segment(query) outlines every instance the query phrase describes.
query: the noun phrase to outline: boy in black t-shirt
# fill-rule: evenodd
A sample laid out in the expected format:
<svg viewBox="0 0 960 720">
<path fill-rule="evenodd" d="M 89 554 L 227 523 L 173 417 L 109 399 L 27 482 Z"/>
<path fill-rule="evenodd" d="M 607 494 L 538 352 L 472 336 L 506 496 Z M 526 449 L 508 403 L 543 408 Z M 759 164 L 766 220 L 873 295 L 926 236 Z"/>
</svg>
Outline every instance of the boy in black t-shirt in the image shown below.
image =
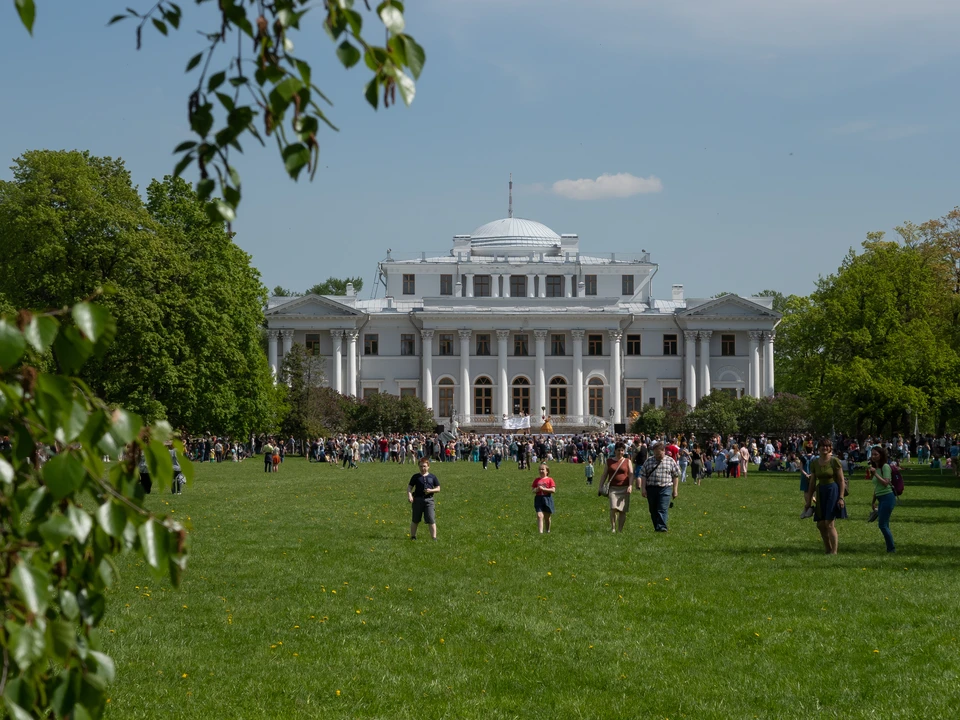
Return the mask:
<svg viewBox="0 0 960 720">
<path fill-rule="evenodd" d="M 429 525 L 432 539 L 437 541 L 437 533 L 435 515 L 435 505 L 434 494 L 440 491 L 440 484 L 438 478 L 429 471 L 430 464 L 428 459 L 424 458 L 419 462 L 420 472 L 412 476 L 408 486 L 408 499 L 412 506 L 412 520 L 410 530 L 411 540 L 415 540 L 419 523 L 423 520 Z"/>
</svg>

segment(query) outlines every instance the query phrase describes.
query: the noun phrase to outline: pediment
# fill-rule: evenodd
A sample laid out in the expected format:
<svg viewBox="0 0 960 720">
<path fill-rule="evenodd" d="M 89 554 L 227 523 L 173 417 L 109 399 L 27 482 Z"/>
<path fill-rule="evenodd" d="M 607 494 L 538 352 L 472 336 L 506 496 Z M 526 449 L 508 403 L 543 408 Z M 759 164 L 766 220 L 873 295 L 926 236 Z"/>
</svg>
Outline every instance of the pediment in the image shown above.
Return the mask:
<svg viewBox="0 0 960 720">
<path fill-rule="evenodd" d="M 680 317 L 693 318 L 708 318 L 712 317 L 735 318 L 739 317 L 748 318 L 761 318 L 775 320 L 781 317 L 779 313 L 743 297 L 730 295 L 725 295 L 702 303 L 680 313 Z"/>
<path fill-rule="evenodd" d="M 265 314 L 269 317 L 358 317 L 364 315 L 360 311 L 324 296 L 308 295 L 291 299 L 287 302 L 269 309 Z"/>
</svg>

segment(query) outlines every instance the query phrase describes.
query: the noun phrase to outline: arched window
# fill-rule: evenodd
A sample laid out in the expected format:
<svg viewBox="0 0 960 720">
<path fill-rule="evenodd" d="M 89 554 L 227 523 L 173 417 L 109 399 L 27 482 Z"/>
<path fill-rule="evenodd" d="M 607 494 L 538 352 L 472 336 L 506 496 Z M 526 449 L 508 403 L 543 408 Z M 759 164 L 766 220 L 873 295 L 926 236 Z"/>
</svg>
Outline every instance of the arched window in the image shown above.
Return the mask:
<svg viewBox="0 0 960 720">
<path fill-rule="evenodd" d="M 588 382 L 588 410 L 590 414 L 601 418 L 605 416 L 604 405 L 604 384 L 602 379 L 598 377 L 593 377 Z"/>
<path fill-rule="evenodd" d="M 449 378 L 441 378 L 438 383 L 438 417 L 448 417 L 452 416 L 454 408 L 454 381 Z"/>
<path fill-rule="evenodd" d="M 561 416 L 567 414 L 567 380 L 561 376 L 555 376 L 550 381 L 550 393 L 549 404 L 551 416 Z"/>
<path fill-rule="evenodd" d="M 493 383 L 489 377 L 481 376 L 475 380 L 474 393 L 474 415 L 488 415 L 492 414 Z"/>
<path fill-rule="evenodd" d="M 530 384 L 529 379 L 519 376 L 513 380 L 512 389 L 512 406 L 514 414 L 526 413 L 530 414 Z"/>
</svg>

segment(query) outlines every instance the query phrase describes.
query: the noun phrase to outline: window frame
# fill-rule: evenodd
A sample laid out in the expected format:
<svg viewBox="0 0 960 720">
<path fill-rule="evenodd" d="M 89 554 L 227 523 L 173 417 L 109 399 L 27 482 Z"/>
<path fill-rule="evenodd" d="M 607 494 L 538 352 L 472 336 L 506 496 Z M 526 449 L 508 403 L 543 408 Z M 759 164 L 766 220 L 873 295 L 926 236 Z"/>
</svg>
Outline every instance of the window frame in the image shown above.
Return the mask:
<svg viewBox="0 0 960 720">
<path fill-rule="evenodd" d="M 529 357 L 529 334 L 525 333 L 516 333 L 514 336 L 514 350 L 513 357 Z M 523 350 L 523 353 L 518 351 Z"/>
<path fill-rule="evenodd" d="M 597 296 L 597 274 L 589 274 L 584 276 L 584 296 Z"/>
<path fill-rule="evenodd" d="M 663 336 L 663 356 L 675 356 L 679 355 L 679 349 L 678 334 L 665 334 Z"/>
<path fill-rule="evenodd" d="M 641 334 L 631 334 L 626 336 L 625 353 L 628 356 L 641 356 L 642 352 L 642 338 Z"/>
<path fill-rule="evenodd" d="M 635 276 L 632 274 L 622 274 L 622 281 L 621 295 L 626 296 L 627 294 L 631 296 L 635 294 Z"/>
<path fill-rule="evenodd" d="M 565 279 L 563 275 L 547 275 L 545 285 L 545 297 L 552 298 L 564 297 L 564 281 Z"/>
<path fill-rule="evenodd" d="M 438 356 L 442 356 L 446 357 L 450 356 L 454 356 L 454 333 L 438 333 Z"/>
<path fill-rule="evenodd" d="M 603 335 L 602 334 L 587 334 L 587 357 L 603 357 Z M 594 343 L 598 343 L 596 347 Z"/>
<path fill-rule="evenodd" d="M 307 355 L 314 356 L 320 356 L 320 333 L 306 333 L 304 344 Z"/>
<path fill-rule="evenodd" d="M 674 402 L 679 402 L 679 388 L 675 387 L 663 387 L 661 390 L 661 406 L 665 407 Z M 668 401 L 668 394 L 670 394 L 670 398 Z"/>
<path fill-rule="evenodd" d="M 473 277 L 473 293 L 474 297 L 492 297 L 492 276 L 488 274 L 475 274 Z"/>
<path fill-rule="evenodd" d="M 552 333 L 550 337 L 551 339 L 551 356 L 557 356 L 561 357 L 566 356 L 565 349 L 565 333 Z M 557 352 L 558 348 L 560 352 Z"/>
<path fill-rule="evenodd" d="M 453 296 L 454 291 L 453 274 L 440 274 L 440 287 L 439 296 Z"/>
<path fill-rule="evenodd" d="M 492 415 L 493 401 L 493 384 L 491 378 L 484 376 L 480 376 L 475 380 L 473 388 L 474 411 L 473 415 Z"/>
<path fill-rule="evenodd" d="M 416 356 L 416 335 L 413 333 L 402 333 L 400 337 L 400 356 Z"/>
<path fill-rule="evenodd" d="M 644 405 L 643 397 L 644 387 L 627 387 L 625 395 L 626 404 L 625 408 L 628 418 L 631 413 L 635 411 L 639 413 L 643 411 Z"/>
<path fill-rule="evenodd" d="M 456 386 L 453 380 L 446 378 L 441 378 L 437 385 L 437 408 L 438 412 L 437 417 L 450 417 L 453 413 L 456 391 Z"/>
<path fill-rule="evenodd" d="M 379 356 L 379 333 L 364 333 L 364 356 Z"/>
<path fill-rule="evenodd" d="M 524 275 L 510 275 L 509 285 L 510 297 L 527 297 L 527 289 L 528 278 Z M 515 285 L 516 284 L 520 290 L 520 292 L 516 294 L 514 293 Z"/>
<path fill-rule="evenodd" d="M 475 335 L 476 340 L 475 351 L 476 356 L 491 356 L 491 335 L 488 333 L 479 333 Z"/>
<path fill-rule="evenodd" d="M 416 274 L 408 274 L 406 273 L 402 275 L 402 295 L 416 295 L 415 285 L 416 286 Z"/>
<path fill-rule="evenodd" d="M 721 356 L 726 357 L 732 357 L 736 356 L 736 335 L 732 332 L 727 334 L 721 334 Z"/>
</svg>

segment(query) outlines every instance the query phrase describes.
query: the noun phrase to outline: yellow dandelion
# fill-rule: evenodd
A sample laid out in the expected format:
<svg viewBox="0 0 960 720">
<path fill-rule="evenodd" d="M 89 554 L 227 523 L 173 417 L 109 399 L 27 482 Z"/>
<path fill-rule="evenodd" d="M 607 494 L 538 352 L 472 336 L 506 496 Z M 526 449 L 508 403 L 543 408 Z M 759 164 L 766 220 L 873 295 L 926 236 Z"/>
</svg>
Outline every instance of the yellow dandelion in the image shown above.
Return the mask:
<svg viewBox="0 0 960 720">
<path fill-rule="evenodd" d="M 183 610 L 184 609 L 188 609 L 188 606 L 186 605 L 182 605 Z"/>
<path fill-rule="evenodd" d="M 879 649 L 876 649 L 872 652 L 874 653 L 878 653 L 880 652 Z"/>
<path fill-rule="evenodd" d="M 339 690 L 340 689 L 336 690 L 336 695 L 338 698 L 341 694 L 341 691 Z"/>
<path fill-rule="evenodd" d="M 295 657 L 297 657 L 300 655 L 297 653 L 293 653 L 294 658 Z"/>
<path fill-rule="evenodd" d="M 188 674 L 187 673 L 183 673 L 182 676 L 182 678 L 187 678 L 188 676 Z"/>
<path fill-rule="evenodd" d="M 445 641 L 444 638 L 440 638 L 440 642 L 442 645 Z"/>
<path fill-rule="evenodd" d="M 357 609 L 356 612 L 356 614 L 361 614 L 361 610 L 359 609 Z"/>
<path fill-rule="evenodd" d="M 547 574 L 548 576 L 552 576 L 552 572 L 549 572 L 548 570 Z"/>
<path fill-rule="evenodd" d="M 753 634 L 757 637 L 760 637 L 759 633 L 754 632 L 756 633 Z"/>
</svg>

